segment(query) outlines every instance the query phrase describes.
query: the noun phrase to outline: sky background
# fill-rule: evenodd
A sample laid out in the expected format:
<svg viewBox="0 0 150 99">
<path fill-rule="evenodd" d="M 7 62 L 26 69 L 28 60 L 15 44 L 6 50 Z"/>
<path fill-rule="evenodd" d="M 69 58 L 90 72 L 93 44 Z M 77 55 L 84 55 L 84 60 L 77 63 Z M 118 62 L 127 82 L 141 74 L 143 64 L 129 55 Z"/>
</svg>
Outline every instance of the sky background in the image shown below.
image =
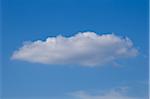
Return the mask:
<svg viewBox="0 0 150 99">
<path fill-rule="evenodd" d="M 63 99 L 67 99 L 66 93 L 75 92 L 80 90 L 84 90 L 89 92 L 100 91 L 118 88 L 119 87 L 129 87 L 128 94 L 132 96 L 141 97 L 147 97 L 148 94 L 148 0 L 2 0 L 2 64 L 2 89 L 3 99 L 39 99 Z M 50 36 L 56 36 L 60 34 L 64 36 L 71 36 L 79 32 L 83 32 L 85 31 L 93 31 L 99 34 L 111 33 L 115 33 L 116 35 L 125 36 L 129 37 L 133 42 L 135 47 L 139 50 L 139 54 L 136 58 L 130 59 L 121 63 L 120 67 L 109 66 L 90 68 L 72 65 L 68 66 L 64 65 L 59 66 L 55 65 L 46 65 L 35 63 L 31 63 L 15 60 L 10 59 L 14 51 L 21 47 L 23 42 L 26 41 L 44 40 Z M 142 98 L 147 99 L 149 98 Z"/>
</svg>

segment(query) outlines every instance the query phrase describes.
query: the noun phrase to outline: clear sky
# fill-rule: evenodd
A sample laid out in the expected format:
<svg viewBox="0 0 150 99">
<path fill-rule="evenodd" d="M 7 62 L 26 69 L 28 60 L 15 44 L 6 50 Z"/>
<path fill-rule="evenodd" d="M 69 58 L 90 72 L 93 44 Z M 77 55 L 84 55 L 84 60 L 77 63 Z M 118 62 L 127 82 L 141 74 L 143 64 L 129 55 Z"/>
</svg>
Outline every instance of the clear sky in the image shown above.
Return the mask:
<svg viewBox="0 0 150 99">
<path fill-rule="evenodd" d="M 2 58 L 3 65 L 2 70 L 2 87 L 3 95 L 2 99 L 110 99 L 109 96 L 113 99 L 148 99 L 148 0 L 2 0 Z M 35 63 L 26 61 L 16 60 L 11 59 L 13 53 L 17 50 L 22 47 L 23 42 L 28 41 L 46 40 L 48 36 L 49 37 L 55 37 L 61 35 L 68 37 L 73 36 L 79 32 L 94 32 L 99 35 L 103 34 L 106 35 L 113 32 L 116 35 L 130 38 L 134 45 L 133 46 L 139 51 L 138 55 L 132 58 L 121 60 L 117 65 L 111 64 L 103 64 L 102 67 L 100 62 L 97 67 L 79 66 L 82 64 L 49 64 Z M 104 93 L 104 95 L 98 94 L 100 93 Z"/>
</svg>

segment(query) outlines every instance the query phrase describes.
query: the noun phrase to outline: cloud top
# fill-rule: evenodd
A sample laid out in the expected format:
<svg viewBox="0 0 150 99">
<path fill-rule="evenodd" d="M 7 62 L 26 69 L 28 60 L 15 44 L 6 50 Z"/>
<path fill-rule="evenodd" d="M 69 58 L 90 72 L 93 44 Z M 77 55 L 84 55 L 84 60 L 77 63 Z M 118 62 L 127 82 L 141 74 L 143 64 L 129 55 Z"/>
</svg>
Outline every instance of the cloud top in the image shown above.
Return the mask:
<svg viewBox="0 0 150 99">
<path fill-rule="evenodd" d="M 12 58 L 13 59 L 21 60 L 30 62 L 46 64 L 77 64 L 83 66 L 99 66 L 103 64 L 106 64 L 111 63 L 117 60 L 125 58 L 134 57 L 138 54 L 138 52 L 136 48 L 134 48 L 132 41 L 127 37 L 121 37 L 114 34 L 107 34 L 99 35 L 94 32 L 84 32 L 82 33 L 77 33 L 76 35 L 69 37 L 65 37 L 60 35 L 55 37 L 48 37 L 45 41 L 39 40 L 28 43 L 25 43 L 23 46 L 13 53 Z"/>
</svg>

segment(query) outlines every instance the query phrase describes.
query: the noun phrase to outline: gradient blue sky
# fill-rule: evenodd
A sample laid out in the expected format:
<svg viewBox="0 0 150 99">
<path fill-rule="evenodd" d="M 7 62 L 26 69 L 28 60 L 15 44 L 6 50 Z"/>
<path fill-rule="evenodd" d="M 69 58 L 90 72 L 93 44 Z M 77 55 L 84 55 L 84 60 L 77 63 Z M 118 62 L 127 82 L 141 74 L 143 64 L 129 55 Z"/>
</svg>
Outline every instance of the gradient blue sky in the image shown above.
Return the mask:
<svg viewBox="0 0 150 99">
<path fill-rule="evenodd" d="M 3 62 L 2 73 L 2 80 L 3 84 L 2 88 L 3 94 L 3 99 L 29 99 L 29 97 L 35 97 L 31 99 L 39 99 L 36 97 L 42 97 L 42 99 L 63 99 L 67 99 L 66 93 L 74 92 L 79 90 L 94 91 L 100 91 L 112 89 L 125 86 L 129 87 L 129 95 L 139 97 L 147 97 L 148 93 L 148 26 L 148 0 L 2 0 L 2 49 Z M 16 60 L 10 60 L 12 53 L 21 46 L 24 41 L 43 40 L 50 36 L 56 36 L 60 34 L 66 36 L 71 36 L 78 32 L 82 31 L 92 31 L 96 32 L 100 34 L 105 33 L 109 33 L 114 32 L 116 35 L 127 36 L 134 42 L 134 46 L 139 50 L 140 54 L 135 58 L 123 62 L 120 67 L 108 66 L 93 68 L 88 68 L 77 66 L 65 66 L 47 65 L 32 63 L 25 62 Z"/>
</svg>

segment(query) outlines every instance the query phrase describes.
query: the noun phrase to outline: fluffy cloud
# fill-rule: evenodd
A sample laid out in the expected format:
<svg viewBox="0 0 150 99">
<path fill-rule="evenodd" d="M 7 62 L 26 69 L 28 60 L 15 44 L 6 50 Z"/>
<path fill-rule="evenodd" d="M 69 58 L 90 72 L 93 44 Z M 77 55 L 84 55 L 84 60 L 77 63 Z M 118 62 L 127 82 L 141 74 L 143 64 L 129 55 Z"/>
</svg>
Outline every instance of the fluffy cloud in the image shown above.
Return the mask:
<svg viewBox="0 0 150 99">
<path fill-rule="evenodd" d="M 65 37 L 60 35 L 56 37 L 48 37 L 45 41 L 39 40 L 28 43 L 25 43 L 23 46 L 13 53 L 12 58 L 13 59 L 21 60 L 31 62 L 46 64 L 76 64 L 84 66 L 99 66 L 103 64 L 107 64 L 113 62 L 117 60 L 136 56 L 138 52 L 136 48 L 135 49 L 132 42 L 129 38 L 125 37 L 121 37 L 114 34 L 107 34 L 99 35 L 94 32 L 82 32 L 84 33 L 79 33 L 71 37 Z"/>
</svg>

